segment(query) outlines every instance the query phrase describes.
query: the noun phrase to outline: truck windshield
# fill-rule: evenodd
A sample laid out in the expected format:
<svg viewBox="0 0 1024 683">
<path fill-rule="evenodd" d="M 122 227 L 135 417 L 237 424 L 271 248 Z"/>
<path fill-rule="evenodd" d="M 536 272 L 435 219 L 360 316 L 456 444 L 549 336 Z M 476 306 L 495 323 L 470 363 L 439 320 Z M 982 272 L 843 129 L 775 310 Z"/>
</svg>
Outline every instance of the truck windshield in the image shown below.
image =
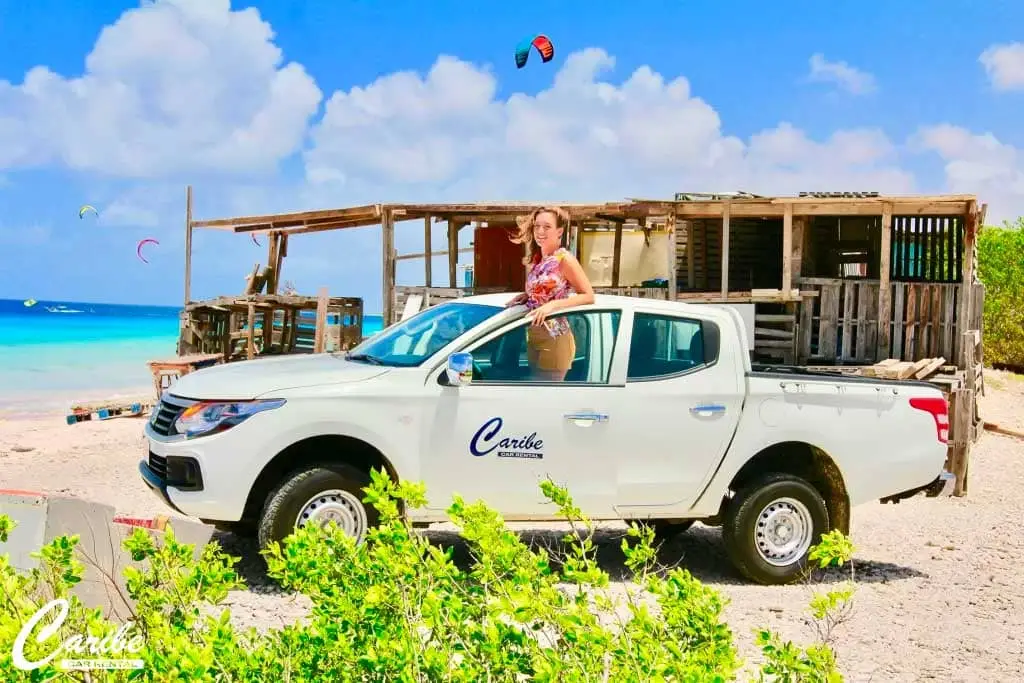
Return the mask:
<svg viewBox="0 0 1024 683">
<path fill-rule="evenodd" d="M 396 367 L 410 367 L 419 365 L 458 337 L 505 309 L 489 305 L 454 302 L 449 302 L 429 308 L 410 318 L 388 328 L 364 341 L 345 355 L 346 360 Z"/>
</svg>

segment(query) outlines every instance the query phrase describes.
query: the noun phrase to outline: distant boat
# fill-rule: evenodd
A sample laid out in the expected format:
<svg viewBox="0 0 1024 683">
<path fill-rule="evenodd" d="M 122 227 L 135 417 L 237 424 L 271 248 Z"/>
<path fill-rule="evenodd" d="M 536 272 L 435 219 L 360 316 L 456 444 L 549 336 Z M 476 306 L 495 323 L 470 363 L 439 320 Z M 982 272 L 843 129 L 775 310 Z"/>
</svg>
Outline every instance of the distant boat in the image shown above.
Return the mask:
<svg viewBox="0 0 1024 683">
<path fill-rule="evenodd" d="M 24 300 L 23 305 L 26 307 L 31 307 L 38 303 L 35 299 L 31 299 Z"/>
<path fill-rule="evenodd" d="M 46 310 L 51 313 L 65 313 L 69 314 L 78 313 L 83 313 L 83 311 L 75 309 L 71 309 L 66 307 L 62 305 L 56 306 L 50 306 L 46 307 Z"/>
</svg>

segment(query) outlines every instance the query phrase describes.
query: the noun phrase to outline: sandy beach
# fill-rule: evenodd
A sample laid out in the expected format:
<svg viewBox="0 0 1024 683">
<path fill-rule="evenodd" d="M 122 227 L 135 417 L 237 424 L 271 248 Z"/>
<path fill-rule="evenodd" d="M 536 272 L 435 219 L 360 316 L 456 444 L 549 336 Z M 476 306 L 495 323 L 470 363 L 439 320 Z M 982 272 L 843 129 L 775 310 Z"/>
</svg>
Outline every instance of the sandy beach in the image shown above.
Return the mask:
<svg viewBox="0 0 1024 683">
<path fill-rule="evenodd" d="M 837 652 L 850 681 L 987 681 L 1016 679 L 1024 668 L 1024 577 L 1019 568 L 1024 542 L 1020 527 L 1024 514 L 1024 441 L 985 432 L 973 451 L 969 496 L 940 501 L 917 498 L 895 505 L 866 504 L 853 510 L 853 530 L 859 586 L 852 616 L 839 630 Z M 143 452 L 142 420 L 130 418 L 66 425 L 61 414 L 12 417 L 0 415 L 0 470 L 3 487 L 74 495 L 112 504 L 123 514 L 146 516 L 168 512 L 137 478 L 136 464 Z M 752 654 L 753 628 L 768 625 L 799 642 L 813 637 L 804 622 L 809 586 L 763 587 L 739 583 L 726 560 L 717 529 L 698 526 L 662 547 L 661 562 L 681 564 L 730 598 L 727 616 L 747 657 Z M 261 572 L 261 562 L 252 543 L 223 533 L 217 537 L 232 553 L 243 557 L 240 566 L 251 588 L 228 599 L 238 624 L 279 625 L 304 613 L 304 601 L 280 594 Z M 1024 377 L 991 371 L 986 374 L 988 395 L 980 399 L 983 418 L 1003 426 L 1024 430 Z M 620 526 L 608 525 L 601 531 L 600 560 L 613 574 L 621 569 Z M 442 524 L 427 532 L 440 543 L 458 543 L 452 529 Z M 525 536 L 541 541 L 558 532 L 553 526 L 522 530 Z"/>
</svg>

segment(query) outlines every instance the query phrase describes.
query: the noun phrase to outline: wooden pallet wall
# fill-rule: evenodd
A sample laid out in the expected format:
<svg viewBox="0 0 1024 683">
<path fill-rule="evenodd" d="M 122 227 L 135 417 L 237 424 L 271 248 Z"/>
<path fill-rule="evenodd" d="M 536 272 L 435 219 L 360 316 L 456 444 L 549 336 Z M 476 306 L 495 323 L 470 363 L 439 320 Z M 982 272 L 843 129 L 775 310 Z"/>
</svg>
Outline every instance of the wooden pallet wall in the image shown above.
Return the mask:
<svg viewBox="0 0 1024 683">
<path fill-rule="evenodd" d="M 781 284 L 782 221 L 735 217 L 730 220 L 729 253 L 729 291 L 748 291 L 752 289 L 778 288 Z M 681 290 L 691 289 L 688 285 L 688 250 L 690 246 L 690 233 L 693 233 L 694 267 L 695 279 L 693 291 L 719 291 L 721 286 L 722 219 L 694 219 L 677 222 L 676 256 L 677 280 Z"/>
</svg>

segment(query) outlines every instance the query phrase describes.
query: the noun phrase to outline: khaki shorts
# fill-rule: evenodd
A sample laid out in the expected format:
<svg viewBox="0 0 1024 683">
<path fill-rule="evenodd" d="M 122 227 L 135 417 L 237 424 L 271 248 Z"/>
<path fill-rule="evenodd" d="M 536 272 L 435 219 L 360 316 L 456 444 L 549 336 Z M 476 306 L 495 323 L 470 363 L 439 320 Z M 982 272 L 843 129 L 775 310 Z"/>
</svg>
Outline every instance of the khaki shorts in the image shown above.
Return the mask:
<svg viewBox="0 0 1024 683">
<path fill-rule="evenodd" d="M 531 326 L 528 331 L 527 347 L 529 364 L 531 368 L 547 371 L 567 371 L 571 368 L 576 349 L 574 337 L 571 331 L 567 331 L 559 336 L 553 337 L 545 326 Z"/>
</svg>

